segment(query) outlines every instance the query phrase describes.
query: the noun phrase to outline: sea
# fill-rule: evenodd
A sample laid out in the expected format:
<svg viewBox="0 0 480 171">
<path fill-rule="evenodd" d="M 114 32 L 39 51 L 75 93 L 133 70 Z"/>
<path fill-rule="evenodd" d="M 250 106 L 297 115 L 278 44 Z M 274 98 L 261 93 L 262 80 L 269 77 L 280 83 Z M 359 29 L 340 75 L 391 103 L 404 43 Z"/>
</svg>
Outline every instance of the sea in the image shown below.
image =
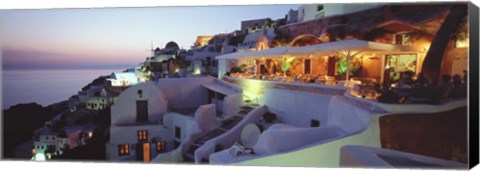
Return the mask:
<svg viewBox="0 0 480 171">
<path fill-rule="evenodd" d="M 119 72 L 125 69 L 77 69 L 73 70 L 61 69 L 51 70 L 1 70 L 2 81 L 1 84 L 2 90 L 1 95 L 2 108 L 7 109 L 12 106 L 18 104 L 35 102 L 43 106 L 48 106 L 48 105 L 66 100 L 73 95 L 77 94 L 83 87 L 95 79 L 102 75 L 109 75 L 113 72 Z"/>
</svg>

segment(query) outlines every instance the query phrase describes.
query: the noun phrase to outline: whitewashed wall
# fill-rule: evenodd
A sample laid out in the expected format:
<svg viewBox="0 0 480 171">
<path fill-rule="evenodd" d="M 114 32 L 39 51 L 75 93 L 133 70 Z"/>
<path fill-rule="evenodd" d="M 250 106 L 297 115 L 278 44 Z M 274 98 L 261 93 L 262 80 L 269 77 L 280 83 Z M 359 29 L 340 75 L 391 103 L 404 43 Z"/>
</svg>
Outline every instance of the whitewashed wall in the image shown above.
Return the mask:
<svg viewBox="0 0 480 171">
<path fill-rule="evenodd" d="M 355 105 L 348 101 L 346 97 L 342 96 L 336 96 L 332 98 L 329 104 L 330 108 L 328 110 L 328 118 L 327 125 L 332 126 L 338 127 L 342 129 L 346 132 L 350 134 L 351 133 L 355 133 L 363 130 L 367 128 L 371 121 L 370 117 L 371 113 L 363 108 Z"/>
<path fill-rule="evenodd" d="M 142 83 L 131 87 L 122 92 L 118 97 L 116 102 L 111 108 L 111 125 L 134 124 L 136 121 L 136 100 L 148 100 L 148 117 L 149 121 L 160 121 L 164 114 L 167 110 L 167 100 L 164 95 L 162 91 L 158 89 L 156 85 L 152 82 L 148 82 L 146 83 Z M 139 97 L 138 90 L 142 90 L 142 97 Z"/>
<path fill-rule="evenodd" d="M 226 72 L 228 71 L 227 68 L 227 59 L 219 59 L 218 62 L 218 79 L 221 79 Z"/>
<path fill-rule="evenodd" d="M 174 138 L 175 132 L 175 127 L 180 127 L 181 130 L 180 141 L 182 141 L 193 133 L 198 132 L 199 130 L 198 124 L 196 120 L 193 117 L 180 114 L 176 113 L 169 113 L 164 116 L 164 124 L 166 128 Z"/>
<path fill-rule="evenodd" d="M 158 88 L 165 94 L 166 99 L 168 99 L 168 107 L 174 109 L 196 108 L 202 105 L 207 104 L 207 93 L 208 93 L 207 89 L 202 86 L 204 84 L 208 84 L 214 81 L 214 77 L 196 77 L 194 78 L 187 78 L 177 79 L 179 78 L 160 79 L 157 84 Z"/>
<path fill-rule="evenodd" d="M 269 107 L 282 112 L 278 112 L 276 113 L 280 120 L 287 124 L 302 127 L 310 127 L 310 123 L 312 119 L 320 121 L 320 126 L 324 125 L 327 120 L 327 114 L 328 104 L 332 96 L 309 93 L 288 90 L 267 88 L 264 95 L 259 98 L 261 104 L 265 104 Z"/>
<path fill-rule="evenodd" d="M 172 140 L 172 136 L 169 131 L 161 125 L 141 125 L 139 126 L 112 126 L 110 129 L 110 142 L 106 144 L 107 148 L 107 156 L 109 160 L 117 161 L 120 160 L 130 159 L 131 157 L 135 157 L 135 145 L 138 141 L 138 131 L 143 130 L 148 130 L 148 135 L 147 139 L 150 140 L 155 137 L 159 138 L 167 142 L 167 149 L 168 147 L 173 148 L 174 145 L 168 144 Z M 129 155 L 119 156 L 118 146 L 122 144 L 130 144 L 129 151 Z"/>
</svg>

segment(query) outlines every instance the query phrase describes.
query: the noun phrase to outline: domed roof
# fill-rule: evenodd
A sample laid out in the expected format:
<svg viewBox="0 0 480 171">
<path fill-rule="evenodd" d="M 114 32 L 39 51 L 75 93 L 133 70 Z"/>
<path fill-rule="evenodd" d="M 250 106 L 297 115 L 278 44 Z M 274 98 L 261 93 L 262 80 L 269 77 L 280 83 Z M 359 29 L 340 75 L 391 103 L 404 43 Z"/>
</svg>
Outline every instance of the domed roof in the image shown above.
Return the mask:
<svg viewBox="0 0 480 171">
<path fill-rule="evenodd" d="M 171 41 L 167 43 L 165 47 L 165 49 L 179 49 L 179 48 L 178 44 L 172 41 Z"/>
</svg>

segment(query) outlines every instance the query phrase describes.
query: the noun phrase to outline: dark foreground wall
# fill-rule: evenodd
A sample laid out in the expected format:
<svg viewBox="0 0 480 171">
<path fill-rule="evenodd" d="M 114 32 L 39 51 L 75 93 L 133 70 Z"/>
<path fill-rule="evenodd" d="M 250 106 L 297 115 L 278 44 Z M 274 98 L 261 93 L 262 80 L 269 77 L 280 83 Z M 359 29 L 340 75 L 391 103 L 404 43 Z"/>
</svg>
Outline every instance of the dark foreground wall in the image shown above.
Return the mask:
<svg viewBox="0 0 480 171">
<path fill-rule="evenodd" d="M 467 120 L 467 107 L 462 107 L 453 110 L 439 113 L 429 114 L 408 114 L 388 115 L 380 118 L 380 132 L 382 148 L 413 153 L 466 163 L 468 163 L 468 159 Z"/>
</svg>

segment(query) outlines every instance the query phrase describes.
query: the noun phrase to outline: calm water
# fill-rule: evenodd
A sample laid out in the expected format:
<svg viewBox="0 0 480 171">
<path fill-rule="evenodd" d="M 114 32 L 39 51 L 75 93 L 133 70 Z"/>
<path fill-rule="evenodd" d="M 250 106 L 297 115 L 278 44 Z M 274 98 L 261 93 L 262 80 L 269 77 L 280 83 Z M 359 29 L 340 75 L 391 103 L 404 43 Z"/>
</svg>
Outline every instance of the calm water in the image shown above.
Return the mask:
<svg viewBox="0 0 480 171">
<path fill-rule="evenodd" d="M 81 88 L 89 83 L 94 79 L 101 75 L 107 75 L 117 71 L 122 71 L 122 69 L 108 69 L 102 70 L 95 69 L 91 70 L 1 70 L 2 78 L 2 106 L 4 110 L 16 104 L 35 102 L 44 106 L 61 101 L 66 100 L 72 95 L 77 94 L 81 89 Z"/>
</svg>

